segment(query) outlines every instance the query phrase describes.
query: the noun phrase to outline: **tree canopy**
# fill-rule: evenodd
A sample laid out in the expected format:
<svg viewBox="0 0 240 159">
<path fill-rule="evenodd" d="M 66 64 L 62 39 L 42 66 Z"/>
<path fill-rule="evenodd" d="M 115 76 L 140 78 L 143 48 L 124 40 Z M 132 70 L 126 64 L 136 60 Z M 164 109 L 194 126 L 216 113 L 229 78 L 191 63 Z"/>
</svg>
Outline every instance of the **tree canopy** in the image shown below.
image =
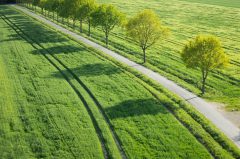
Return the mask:
<svg viewBox="0 0 240 159">
<path fill-rule="evenodd" d="M 132 18 L 130 19 L 126 25 L 126 27 L 127 35 L 131 37 L 133 40 L 137 42 L 143 51 L 144 57 L 144 64 L 146 61 L 146 49 L 147 49 L 153 45 L 161 38 L 163 38 L 167 36 L 168 34 L 168 29 L 165 27 L 163 27 L 158 16 L 151 10 L 145 10 L 143 11 Z"/>
<path fill-rule="evenodd" d="M 108 40 L 109 34 L 114 28 L 114 27 L 122 24 L 124 20 L 124 14 L 120 12 L 117 8 L 112 5 L 108 5 L 102 4 L 104 5 L 101 5 L 92 13 L 93 21 L 92 20 L 93 26 L 100 26 L 105 34 L 105 40 L 107 47 L 108 45 Z"/>
<path fill-rule="evenodd" d="M 188 68 L 198 68 L 201 70 L 202 76 L 202 86 L 201 90 L 203 95 L 205 92 L 205 88 L 206 80 L 210 71 L 224 67 L 228 62 L 229 61 L 227 56 L 224 52 L 219 39 L 211 35 L 200 35 L 187 43 L 182 52 L 182 58 Z"/>
<path fill-rule="evenodd" d="M 78 17 L 81 21 L 86 20 L 88 24 L 88 35 L 90 36 L 91 19 L 91 15 L 95 10 L 97 8 L 97 4 L 96 4 L 95 0 L 89 0 L 87 1 L 81 5 L 78 9 Z"/>
</svg>

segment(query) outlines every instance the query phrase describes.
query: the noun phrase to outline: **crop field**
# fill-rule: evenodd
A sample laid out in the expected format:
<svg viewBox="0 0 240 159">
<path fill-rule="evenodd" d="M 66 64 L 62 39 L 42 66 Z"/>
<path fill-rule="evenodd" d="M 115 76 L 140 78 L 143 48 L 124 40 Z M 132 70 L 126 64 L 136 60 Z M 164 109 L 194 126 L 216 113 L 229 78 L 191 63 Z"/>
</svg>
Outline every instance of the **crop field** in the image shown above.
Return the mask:
<svg viewBox="0 0 240 159">
<path fill-rule="evenodd" d="M 224 103 L 228 110 L 240 110 L 240 39 L 239 41 L 240 33 L 240 5 L 238 0 L 234 0 L 228 1 L 224 0 L 218 1 L 210 1 L 188 0 L 183 1 L 177 0 L 148 0 L 150 1 L 136 0 L 123 1 L 113 0 L 98 0 L 99 3 L 109 3 L 119 7 L 120 10 L 127 15 L 127 18 L 134 15 L 140 11 L 147 8 L 156 11 L 162 20 L 162 23 L 170 29 L 171 33 L 170 37 L 168 39 L 161 41 L 156 45 L 147 51 L 147 63 L 144 65 L 156 71 L 196 94 L 200 94 L 201 80 L 201 75 L 199 70 L 187 69 L 181 59 L 180 53 L 186 42 L 199 34 L 211 34 L 217 36 L 222 42 L 225 52 L 229 55 L 230 63 L 224 70 L 215 71 L 210 74 L 207 83 L 207 92 L 203 97 L 214 102 Z M 109 48 L 139 63 L 142 63 L 142 50 L 130 39 L 126 35 L 123 28 L 117 28 L 110 34 L 110 44 Z M 92 29 L 92 36 L 90 39 L 104 45 L 104 33 L 98 28 Z M 85 34 L 87 32 L 87 24 L 83 25 Z M 79 29 L 75 28 L 75 32 Z"/>
<path fill-rule="evenodd" d="M 61 34 L 9 6 L 0 6 L 0 105 L 0 158 L 19 158 L 23 159 L 30 158 L 109 158 L 189 158 L 193 159 L 222 158 L 235 158 L 240 157 L 240 151 L 213 126 L 201 120 L 195 120 L 192 114 L 183 109 L 183 102 L 178 102 L 168 97 L 166 92 L 158 92 L 158 96 L 151 91 L 153 88 L 96 51 Z"/>
</svg>

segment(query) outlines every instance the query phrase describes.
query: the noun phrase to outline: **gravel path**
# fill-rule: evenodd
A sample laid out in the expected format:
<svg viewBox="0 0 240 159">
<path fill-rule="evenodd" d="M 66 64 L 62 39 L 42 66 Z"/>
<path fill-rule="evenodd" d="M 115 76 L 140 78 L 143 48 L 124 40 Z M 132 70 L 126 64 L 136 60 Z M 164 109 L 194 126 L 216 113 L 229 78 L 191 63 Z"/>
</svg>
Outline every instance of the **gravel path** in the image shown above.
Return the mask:
<svg viewBox="0 0 240 159">
<path fill-rule="evenodd" d="M 97 49 L 123 63 L 135 69 L 144 74 L 150 78 L 156 81 L 169 90 L 178 95 L 182 98 L 187 101 L 206 117 L 228 136 L 239 148 L 240 146 L 240 129 L 236 126 L 229 120 L 222 115 L 212 104 L 207 102 L 201 98 L 174 83 L 173 81 L 169 80 L 166 78 L 157 73 L 156 73 L 149 69 L 130 60 L 106 48 L 70 31 L 34 13 L 22 7 L 18 6 L 14 6 L 14 7 L 31 16 L 36 18 L 40 21 L 44 23 L 53 27 L 59 31 L 69 35 L 74 38 L 96 49 Z"/>
</svg>

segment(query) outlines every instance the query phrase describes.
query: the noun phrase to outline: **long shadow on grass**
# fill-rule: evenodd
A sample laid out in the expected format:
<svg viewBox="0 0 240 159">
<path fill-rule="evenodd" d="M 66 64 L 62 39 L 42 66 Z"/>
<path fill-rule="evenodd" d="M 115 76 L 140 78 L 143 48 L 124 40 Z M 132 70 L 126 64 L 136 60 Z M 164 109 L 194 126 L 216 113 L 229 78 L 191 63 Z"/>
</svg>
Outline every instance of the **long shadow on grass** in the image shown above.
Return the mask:
<svg viewBox="0 0 240 159">
<path fill-rule="evenodd" d="M 39 43 L 51 43 L 64 42 L 68 40 L 67 38 L 64 38 L 58 34 L 54 31 L 47 29 L 42 25 L 40 25 L 38 21 L 33 20 L 29 17 L 19 14 L 18 12 L 8 8 L 9 7 L 1 7 L 1 13 L 5 15 L 15 24 L 27 35 L 38 42 Z"/>
<path fill-rule="evenodd" d="M 35 54 L 40 55 L 39 52 L 39 51 L 48 54 L 48 52 L 46 52 L 46 49 L 52 54 L 60 54 L 64 53 L 64 54 L 77 52 L 79 53 L 80 51 L 84 51 L 84 48 L 72 46 L 73 45 L 60 45 L 62 46 L 48 47 L 50 48 L 42 49 L 35 50 L 31 53 Z"/>
<path fill-rule="evenodd" d="M 169 112 L 164 108 L 160 102 L 154 99 L 140 99 L 136 100 L 128 100 L 111 107 L 105 109 L 105 110 L 108 115 L 110 119 L 121 118 L 131 117 L 145 115 L 156 115 L 160 113 L 163 114 L 168 114 Z"/>
<path fill-rule="evenodd" d="M 21 36 L 20 38 L 18 34 L 12 34 L 8 36 L 8 39 L 0 40 L 0 42 L 8 42 L 18 40 L 22 40 Z M 0 35 L 1 37 L 1 32 Z"/>
<path fill-rule="evenodd" d="M 88 77 L 93 76 L 110 75 L 119 73 L 123 72 L 121 70 L 117 68 L 110 64 L 106 64 L 98 63 L 96 64 L 89 64 L 81 66 L 75 68 L 71 68 L 71 71 L 79 77 L 83 76 Z M 59 78 L 63 78 L 61 74 L 57 71 L 58 72 L 54 72 L 50 75 L 53 77 Z M 64 73 L 68 73 L 68 71 L 67 70 L 63 70 Z"/>
</svg>

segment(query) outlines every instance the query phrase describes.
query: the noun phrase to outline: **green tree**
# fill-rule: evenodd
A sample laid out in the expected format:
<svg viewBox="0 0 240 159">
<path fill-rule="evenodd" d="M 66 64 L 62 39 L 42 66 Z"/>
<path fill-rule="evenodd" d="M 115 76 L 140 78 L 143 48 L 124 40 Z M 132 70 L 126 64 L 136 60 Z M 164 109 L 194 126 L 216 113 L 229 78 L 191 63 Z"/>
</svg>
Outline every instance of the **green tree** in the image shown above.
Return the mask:
<svg viewBox="0 0 240 159">
<path fill-rule="evenodd" d="M 92 19 L 92 23 L 94 27 L 99 26 L 100 26 L 102 30 L 105 34 L 105 38 L 106 46 L 108 46 L 109 33 L 116 27 L 114 26 L 118 26 L 122 24 L 124 20 L 124 15 L 117 9 L 113 6 L 112 5 L 108 5 L 102 4 L 104 5 L 100 5 L 91 15 Z"/>
<path fill-rule="evenodd" d="M 51 10 L 52 4 L 52 0 L 46 0 L 44 4 L 44 7 L 47 11 L 47 15 L 49 16 Z"/>
<path fill-rule="evenodd" d="M 126 25 L 126 29 L 127 35 L 131 37 L 134 41 L 138 43 L 141 48 L 143 52 L 143 58 L 144 64 L 146 61 L 146 50 L 153 45 L 159 40 L 162 38 L 166 37 L 168 34 L 168 29 L 162 26 L 160 20 L 156 14 L 151 10 L 144 10 L 129 20 L 127 24 Z"/>
<path fill-rule="evenodd" d="M 75 23 L 78 17 L 78 8 L 83 4 L 84 0 L 64 0 L 62 4 L 61 9 L 59 13 L 59 15 L 65 18 L 67 18 L 68 23 L 69 25 L 69 19 L 70 17 L 73 21 L 73 28 L 75 27 Z"/>
<path fill-rule="evenodd" d="M 39 5 L 40 9 L 41 7 L 42 14 L 44 14 L 45 7 L 46 1 L 47 0 L 40 0 Z"/>
<path fill-rule="evenodd" d="M 219 39 L 211 35 L 199 35 L 193 40 L 189 41 L 189 42 L 184 48 L 182 52 L 182 58 L 188 68 L 197 68 L 201 70 L 202 78 L 202 85 L 201 90 L 203 95 L 205 92 L 205 87 L 207 78 L 210 71 L 224 67 L 228 62 L 229 60 L 222 47 Z"/>
<path fill-rule="evenodd" d="M 33 2 L 32 2 L 35 7 L 35 13 L 36 11 L 36 6 L 38 6 L 40 2 L 40 0 L 33 0 Z"/>
<path fill-rule="evenodd" d="M 59 1 L 61 0 L 47 0 L 50 1 L 49 4 L 49 9 L 53 14 L 53 21 L 55 18 L 55 12 L 57 12 L 61 2 Z M 57 22 L 58 20 L 58 13 L 57 15 Z"/>
<path fill-rule="evenodd" d="M 88 24 L 88 34 L 90 37 L 91 31 L 91 14 L 96 10 L 97 6 L 96 2 L 94 1 L 96 0 L 89 0 L 87 1 L 80 6 L 78 10 L 78 17 L 80 21 L 80 30 L 82 33 L 82 21 L 86 20 Z"/>
</svg>

